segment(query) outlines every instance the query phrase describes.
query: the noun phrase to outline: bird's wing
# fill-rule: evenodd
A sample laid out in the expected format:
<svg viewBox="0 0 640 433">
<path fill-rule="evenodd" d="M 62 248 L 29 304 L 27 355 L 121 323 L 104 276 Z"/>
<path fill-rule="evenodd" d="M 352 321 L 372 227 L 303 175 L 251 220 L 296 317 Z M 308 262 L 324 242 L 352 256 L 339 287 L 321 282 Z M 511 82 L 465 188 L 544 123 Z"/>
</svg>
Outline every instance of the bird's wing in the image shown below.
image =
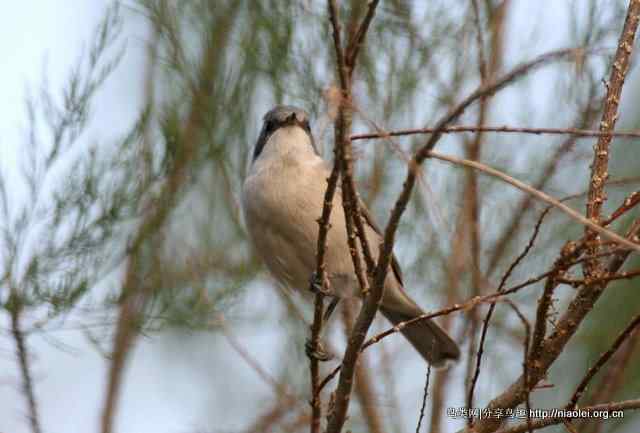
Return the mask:
<svg viewBox="0 0 640 433">
<path fill-rule="evenodd" d="M 359 198 L 360 211 L 367 225 L 382 238 L 383 234 L 364 202 Z M 391 263 L 392 270 L 401 287 L 403 286 L 403 282 L 402 271 L 395 255 L 392 252 Z M 322 166 L 325 173 L 325 178 L 328 179 L 332 168 L 326 161 L 322 160 Z M 339 197 L 341 203 L 343 195 L 340 185 L 339 183 L 335 192 Z"/>
<path fill-rule="evenodd" d="M 366 223 L 382 238 L 383 234 L 373 218 L 373 217 L 363 201 L 359 199 L 361 215 L 364 217 Z M 402 287 L 403 283 L 402 271 L 395 255 L 392 252 L 391 262 L 391 266 L 395 276 Z"/>
</svg>

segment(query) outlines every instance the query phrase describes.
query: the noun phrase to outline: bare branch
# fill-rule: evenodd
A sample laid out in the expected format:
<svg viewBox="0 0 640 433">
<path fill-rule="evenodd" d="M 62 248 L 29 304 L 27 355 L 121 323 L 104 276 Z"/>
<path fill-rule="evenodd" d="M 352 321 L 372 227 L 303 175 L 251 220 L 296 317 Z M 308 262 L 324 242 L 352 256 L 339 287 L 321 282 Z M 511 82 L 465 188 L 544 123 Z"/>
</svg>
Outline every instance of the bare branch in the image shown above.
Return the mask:
<svg viewBox="0 0 640 433">
<path fill-rule="evenodd" d="M 345 61 L 346 65 L 349 70 L 349 75 L 352 75 L 356 65 L 357 58 L 365 39 L 368 30 L 375 15 L 379 0 L 370 0 L 368 3 L 367 12 L 362 22 L 351 39 L 346 49 Z"/>
<path fill-rule="evenodd" d="M 530 426 L 526 423 L 522 423 L 515 426 L 507 427 L 498 430 L 494 433 L 523 433 L 532 430 L 536 430 L 562 423 L 566 420 L 574 419 L 569 415 L 565 417 L 552 417 L 541 419 L 532 420 Z M 629 400 L 618 402 L 597 405 L 581 408 L 579 410 L 582 415 L 588 416 L 596 413 L 600 414 L 603 410 L 609 412 L 616 411 L 636 410 L 640 408 L 640 399 Z M 593 417 L 592 419 L 597 422 L 601 422 L 602 418 Z"/>
<path fill-rule="evenodd" d="M 516 134 L 549 135 L 571 135 L 581 138 L 600 137 L 607 136 L 621 138 L 640 138 L 640 131 L 635 130 L 627 131 L 607 132 L 596 130 L 572 128 L 546 128 L 524 127 L 498 126 L 483 126 L 454 125 L 442 128 L 440 133 L 445 134 L 468 133 L 478 133 L 482 132 Z M 432 127 L 430 128 L 404 129 L 385 132 L 377 132 L 354 134 L 350 137 L 351 141 L 374 139 L 384 139 L 390 137 L 430 134 L 437 132 L 437 128 Z"/>
<path fill-rule="evenodd" d="M 341 33 L 341 28 L 339 20 L 338 7 L 335 0 L 328 0 L 328 11 L 329 19 L 331 23 L 334 46 L 334 52 L 336 56 L 337 71 L 340 81 L 340 88 L 343 89 L 348 88 L 348 75 L 346 70 L 346 66 L 343 49 L 342 50 Z"/>
<path fill-rule="evenodd" d="M 491 400 L 487 407 L 491 410 L 499 408 L 512 408 L 524 401 L 529 390 L 525 387 L 525 383 L 530 387 L 535 386 L 562 351 L 602 293 L 602 290 L 590 290 L 591 286 L 580 290 L 556 325 L 552 334 L 543 341 L 540 348 L 538 357 L 533 362 L 527 380 L 522 376 L 515 381 L 498 396 Z M 502 421 L 495 419 L 484 419 L 475 424 L 472 431 L 476 433 L 487 433 L 497 431 Z M 608 264 L 608 272 L 617 272 L 630 254 L 630 250 L 625 250 L 614 253 Z M 640 233 L 640 218 L 631 225 L 626 237 L 635 241 Z M 589 259 L 593 259 L 593 255 L 588 255 Z M 464 432 L 469 433 L 469 429 Z"/>
<path fill-rule="evenodd" d="M 636 315 L 622 332 L 620 333 L 611 346 L 609 350 L 602 354 L 598 360 L 588 371 L 576 389 L 572 397 L 566 407 L 568 409 L 574 409 L 577 405 L 582 395 L 590 382 L 600 369 L 616 352 L 620 347 L 633 333 L 638 325 L 640 325 L 640 315 Z"/>
<path fill-rule="evenodd" d="M 630 59 L 640 16 L 640 0 L 630 0 L 623 29 L 620 36 L 609 79 L 600 128 L 602 132 L 609 133 L 614 130 L 618 115 L 618 108 L 623 87 L 630 63 Z M 595 223 L 599 223 L 601 210 L 606 198 L 604 189 L 608 174 L 609 146 L 613 137 L 609 134 L 599 136 L 598 142 L 594 148 L 594 155 L 591 167 L 591 174 L 586 212 L 586 216 Z M 584 269 L 587 276 L 598 276 L 602 269 L 601 262 L 586 263 Z M 588 226 L 585 230 L 589 240 L 599 241 L 596 231 Z M 599 249 L 597 244 L 589 247 L 595 252 Z"/>
<path fill-rule="evenodd" d="M 372 291 L 375 291 L 382 287 L 387 273 L 395 240 L 395 236 L 401 217 L 405 210 L 417 178 L 417 174 L 420 164 L 428 157 L 432 155 L 432 150 L 442 135 L 442 129 L 454 121 L 473 103 L 479 99 L 493 94 L 532 70 L 549 62 L 572 55 L 584 54 L 584 49 L 557 50 L 543 55 L 530 62 L 519 65 L 508 73 L 496 80 L 481 86 L 448 112 L 436 125 L 435 130 L 427 142 L 414 156 L 409 163 L 407 173 L 402 190 L 394 206 L 384 234 L 384 239 L 379 256 Z M 582 216 L 572 211 L 584 220 Z M 634 249 L 639 247 L 634 245 Z"/>
<path fill-rule="evenodd" d="M 507 299 L 506 303 L 512 308 L 523 325 L 525 329 L 525 338 L 523 342 L 523 375 L 525 382 L 525 388 L 529 389 L 531 388 L 528 382 L 529 375 L 528 371 L 529 365 L 529 351 L 531 327 L 525 316 L 511 300 Z M 526 412 L 526 422 L 529 432 L 532 432 L 531 419 L 531 408 L 530 393 L 527 393 L 525 400 Z"/>
<path fill-rule="evenodd" d="M 334 395 L 334 404 L 328 418 L 327 433 L 340 433 L 346 419 L 357 361 L 363 341 L 377 311 L 384 289 L 382 283 L 369 292 L 369 282 L 363 269 L 355 238 L 356 231 L 369 267 L 373 268 L 373 259 L 369 249 L 360 209 L 360 203 L 353 178 L 351 142 L 348 138 L 351 127 L 351 89 L 352 77 L 358 53 L 374 15 L 378 1 L 372 1 L 362 23 L 351 37 L 351 41 L 345 53 L 336 53 L 338 59 L 345 59 L 345 64 L 338 64 L 341 86 L 341 98 L 338 108 L 338 114 L 335 124 L 335 149 L 341 148 L 341 151 L 337 150 L 335 163 L 340 165 L 343 183 L 343 203 L 349 248 L 357 277 L 364 296 L 364 302 L 351 333 L 343 358 L 339 382 Z M 329 14 L 333 29 L 335 47 L 338 52 L 341 46 L 339 42 L 339 25 L 336 6 L 334 0 L 329 0 Z M 355 222 L 356 230 L 352 227 Z"/>
<path fill-rule="evenodd" d="M 420 433 L 420 428 L 424 417 L 429 388 L 431 371 L 431 364 L 428 364 L 427 369 L 424 389 L 423 394 L 422 403 L 418 420 L 416 428 L 416 433 Z"/>
<path fill-rule="evenodd" d="M 517 188 L 549 204 L 562 211 L 576 221 L 590 228 L 594 231 L 626 247 L 635 251 L 640 252 L 640 246 L 603 227 L 584 217 L 576 211 L 565 205 L 558 200 L 541 191 L 537 190 L 530 186 L 506 174 L 484 164 L 433 152 L 429 152 L 427 156 L 449 162 L 454 164 L 473 168 L 500 179 Z"/>
<path fill-rule="evenodd" d="M 505 285 L 510 276 L 518 265 L 521 263 L 531 250 L 539 233 L 542 223 L 545 217 L 552 208 L 548 206 L 541 214 L 534 228 L 533 234 L 524 249 L 509 267 L 501 279 L 496 293 L 502 293 Z M 495 309 L 496 303 L 492 303 L 489 308 L 483 322 L 480 341 L 476 357 L 476 365 L 474 374 L 469 391 L 467 401 L 473 401 L 473 396 L 478 378 L 479 378 L 484 346 L 491 318 Z M 527 338 L 527 349 L 529 346 L 529 338 Z"/>
</svg>

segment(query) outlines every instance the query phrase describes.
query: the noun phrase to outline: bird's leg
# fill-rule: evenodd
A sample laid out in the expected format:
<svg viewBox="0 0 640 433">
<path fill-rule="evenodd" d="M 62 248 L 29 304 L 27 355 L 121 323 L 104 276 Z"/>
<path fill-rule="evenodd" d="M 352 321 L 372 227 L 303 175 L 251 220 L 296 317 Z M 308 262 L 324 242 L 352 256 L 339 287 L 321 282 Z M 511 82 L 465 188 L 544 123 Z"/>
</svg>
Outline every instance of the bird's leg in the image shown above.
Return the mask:
<svg viewBox="0 0 640 433">
<path fill-rule="evenodd" d="M 330 283 L 326 276 L 324 282 L 320 281 L 319 276 L 314 272 L 311 278 L 310 284 L 311 290 L 315 293 L 325 296 L 331 297 L 331 301 L 328 306 L 323 315 L 320 331 L 320 337 L 325 329 L 324 325 L 332 314 L 339 301 L 339 298 L 331 295 Z M 312 344 L 311 338 L 308 338 L 305 343 L 305 349 L 307 356 L 312 357 L 320 361 L 327 361 L 335 357 L 326 351 L 321 341 L 318 341 L 317 345 Z"/>
<path fill-rule="evenodd" d="M 319 293 L 325 296 L 330 296 L 331 292 L 330 287 L 330 283 L 325 273 L 324 280 L 325 281 L 321 281 L 321 279 L 317 272 L 314 271 L 310 279 L 310 290 L 315 294 Z"/>
<path fill-rule="evenodd" d="M 327 308 L 324 313 L 323 319 L 323 323 L 326 323 L 329 319 L 331 315 L 334 311 L 340 300 L 340 298 L 335 296 L 331 296 L 331 301 L 327 307 Z"/>
</svg>

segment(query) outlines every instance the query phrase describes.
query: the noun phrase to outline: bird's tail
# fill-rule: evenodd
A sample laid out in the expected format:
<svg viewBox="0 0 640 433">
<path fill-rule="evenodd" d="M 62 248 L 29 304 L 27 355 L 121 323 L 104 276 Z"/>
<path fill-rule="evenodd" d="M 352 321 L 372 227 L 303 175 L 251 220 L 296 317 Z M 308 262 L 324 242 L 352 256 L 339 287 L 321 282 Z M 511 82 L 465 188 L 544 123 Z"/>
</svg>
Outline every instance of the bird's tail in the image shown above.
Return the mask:
<svg viewBox="0 0 640 433">
<path fill-rule="evenodd" d="M 428 319 L 419 321 L 404 327 L 401 332 L 421 355 L 425 360 L 435 367 L 442 367 L 449 363 L 457 361 L 460 356 L 460 351 L 457 344 L 453 341 L 449 335 L 432 320 Z M 381 306 L 380 310 L 385 317 L 394 325 L 410 320 L 425 313 L 416 306 L 416 311 L 412 313 L 400 312 Z"/>
</svg>

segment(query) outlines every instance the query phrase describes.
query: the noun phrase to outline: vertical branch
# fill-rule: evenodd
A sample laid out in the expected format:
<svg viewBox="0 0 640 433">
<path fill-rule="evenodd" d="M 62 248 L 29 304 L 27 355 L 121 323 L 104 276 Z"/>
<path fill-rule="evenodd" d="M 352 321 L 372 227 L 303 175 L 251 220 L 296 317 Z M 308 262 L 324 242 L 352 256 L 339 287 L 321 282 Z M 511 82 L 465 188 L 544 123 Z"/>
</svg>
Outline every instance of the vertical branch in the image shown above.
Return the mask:
<svg viewBox="0 0 640 433">
<path fill-rule="evenodd" d="M 536 384 L 559 355 L 586 315 L 590 312 L 601 293 L 604 286 L 592 287 L 588 284 L 574 298 L 552 334 L 544 341 L 544 329 L 537 330 L 531 350 L 534 359 L 530 359 L 532 366 L 526 377 L 523 375 L 500 395 L 489 403 L 488 409 L 513 407 L 527 398 L 530 388 Z M 606 132 L 612 131 L 616 121 L 620 95 L 628 67 L 640 15 L 640 0 L 630 0 L 623 30 L 619 40 L 605 104 L 601 126 L 601 131 Z M 604 184 L 608 175 L 607 171 L 610 136 L 601 136 L 595 150 L 586 216 L 598 224 L 604 196 Z M 499 420 L 482 420 L 474 426 L 474 432 L 481 433 L 495 431 L 500 424 Z M 609 262 L 607 271 L 614 271 L 621 266 L 629 253 L 625 253 Z M 602 266 L 598 263 L 591 263 L 584 268 L 588 276 L 599 273 Z M 634 225 L 627 235 L 632 239 L 640 229 Z M 592 230 L 586 230 L 587 237 L 596 238 Z M 544 325 L 538 320 L 536 327 Z M 540 343 L 535 342 L 536 338 L 540 339 Z"/>
<path fill-rule="evenodd" d="M 383 422 L 379 414 L 376 410 L 376 404 L 374 395 L 375 391 L 370 372 L 371 368 L 366 357 L 361 357 L 356 366 L 355 378 L 356 382 L 355 392 L 360 402 L 369 433 L 382 433 L 385 431 Z M 353 313 L 355 305 L 351 302 L 345 302 L 342 309 L 345 328 L 345 334 L 348 338 L 352 328 L 354 320 Z"/>
<path fill-rule="evenodd" d="M 416 433 L 420 433 L 420 428 L 425 414 L 426 402 L 427 402 L 431 371 L 431 364 L 428 364 L 427 369 L 425 384 L 423 392 L 423 396 L 422 403 L 418 420 L 416 428 Z"/>
<path fill-rule="evenodd" d="M 636 32 L 640 18 L 640 0 L 630 0 L 626 18 L 622 32 L 620 36 L 610 75 L 600 126 L 600 132 L 611 132 L 615 129 L 615 125 L 618 118 L 618 109 L 622 90 L 629 67 Z M 608 165 L 612 135 L 606 134 L 600 136 L 595 146 L 586 209 L 586 216 L 599 224 L 601 211 L 606 198 L 604 187 L 608 176 Z M 598 277 L 602 269 L 601 264 L 596 260 L 591 262 L 586 262 L 584 269 L 588 277 Z M 596 241 L 595 246 L 589 246 L 588 251 L 592 254 L 597 253 L 599 238 L 591 229 L 586 229 L 587 239 Z"/>
<path fill-rule="evenodd" d="M 316 280 L 324 286 L 325 282 L 325 257 L 327 246 L 327 235 L 330 228 L 329 220 L 332 210 L 334 198 L 338 183 L 341 147 L 334 145 L 334 163 L 325 193 L 322 213 L 318 221 L 319 229 L 316 258 Z M 321 428 L 322 408 L 320 392 L 319 361 L 315 356 L 309 356 L 310 365 L 311 399 L 312 414 L 310 424 L 310 433 L 319 433 Z M 346 85 L 346 77 L 343 65 L 344 64 L 339 25 L 335 1 L 328 1 L 329 14 L 332 24 L 338 74 L 341 85 Z M 323 323 L 324 309 L 322 292 L 318 291 L 315 296 L 314 307 L 314 319 L 310 328 L 311 332 L 310 347 L 312 354 L 320 345 L 320 334 Z M 341 99 L 338 103 L 342 103 Z"/>
<path fill-rule="evenodd" d="M 355 271 L 363 293 L 366 294 L 363 305 L 357 318 L 348 342 L 343 359 L 338 386 L 334 394 L 334 406 L 329 415 L 327 433 L 339 433 L 345 422 L 349 405 L 356 365 L 362 343 L 377 311 L 383 292 L 383 284 L 378 284 L 374 290 L 368 291 L 369 281 L 362 269 L 360 256 L 356 243 L 356 234 L 359 239 L 368 267 L 372 272 L 374 263 L 369 248 L 354 180 L 353 180 L 351 144 L 349 137 L 351 125 L 351 85 L 358 54 L 374 16 L 378 1 L 370 1 L 364 18 L 350 39 L 349 47 L 342 53 L 340 40 L 339 21 L 335 0 L 328 0 L 329 18 L 333 28 L 334 42 L 341 86 L 341 96 L 336 123 L 335 146 L 342 148 L 341 159 L 336 161 L 341 166 L 343 191 L 343 202 L 349 246 Z M 357 234 L 353 226 L 354 222 Z"/>
<path fill-rule="evenodd" d="M 7 307 L 10 313 L 11 323 L 11 331 L 16 347 L 16 354 L 18 365 L 22 379 L 22 389 L 27 402 L 28 413 L 28 417 L 32 433 L 41 433 L 41 429 L 38 412 L 38 408 L 34 388 L 30 365 L 29 356 L 26 345 L 25 337 L 20 324 L 22 309 L 22 302 L 16 290 L 12 288 Z"/>
<path fill-rule="evenodd" d="M 329 220 L 337 187 L 339 174 L 339 168 L 340 146 L 334 146 L 334 154 L 335 162 L 330 175 L 325 193 L 322 214 L 318 221 L 319 227 L 319 232 L 317 245 L 316 264 L 316 279 L 324 286 L 326 277 L 325 258 L 327 247 L 327 235 L 330 228 Z M 311 391 L 312 398 L 311 403 L 312 413 L 310 427 L 310 433 L 319 433 L 322 415 L 320 391 L 319 364 L 319 360 L 313 356 L 309 356 L 310 365 Z M 320 340 L 320 334 L 323 324 L 324 308 L 323 295 L 321 291 L 318 291 L 315 296 L 314 309 L 314 319 L 310 328 L 311 332 L 310 347 L 312 353 L 316 351 L 319 346 Z"/>
<path fill-rule="evenodd" d="M 310 427 L 310 433 L 319 433 L 320 431 L 322 414 L 321 399 L 319 386 L 320 382 L 319 373 L 319 360 L 313 356 L 309 356 L 310 367 L 311 397 L 311 402 L 310 402 L 312 413 Z M 319 292 L 315 294 L 314 309 L 314 319 L 310 328 L 311 332 L 310 347 L 312 354 L 319 347 L 320 341 L 320 332 L 322 328 L 324 312 L 323 298 L 323 294 Z M 323 259 L 320 265 L 321 275 L 324 275 L 324 253 Z M 326 234 L 324 235 L 325 240 L 322 244 L 326 244 Z M 321 230 L 324 225 L 320 224 Z"/>
<path fill-rule="evenodd" d="M 529 389 L 529 375 L 528 371 L 529 367 L 529 357 L 530 331 L 531 328 L 529 323 L 524 315 L 515 304 L 514 302 L 509 299 L 504 301 L 512 308 L 523 325 L 525 329 L 525 338 L 523 342 L 523 375 L 525 388 Z M 532 433 L 531 414 L 531 407 L 530 394 L 528 391 L 525 398 L 526 416 L 526 423 L 529 433 Z"/>
</svg>

